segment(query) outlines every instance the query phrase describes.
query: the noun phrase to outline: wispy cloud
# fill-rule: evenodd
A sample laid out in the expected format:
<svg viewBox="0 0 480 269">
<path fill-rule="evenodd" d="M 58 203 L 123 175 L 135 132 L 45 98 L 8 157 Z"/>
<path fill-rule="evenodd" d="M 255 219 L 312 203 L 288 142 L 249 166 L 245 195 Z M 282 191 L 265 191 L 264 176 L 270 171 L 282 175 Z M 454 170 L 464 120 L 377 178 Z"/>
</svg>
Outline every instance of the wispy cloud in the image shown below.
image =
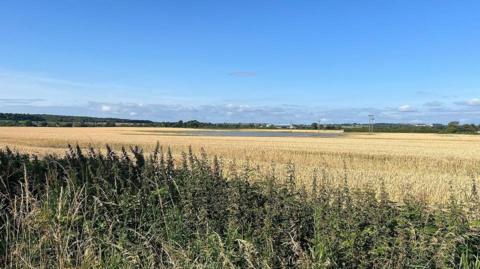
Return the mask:
<svg viewBox="0 0 480 269">
<path fill-rule="evenodd" d="M 239 77 L 254 77 L 258 74 L 256 72 L 248 71 L 236 71 L 229 73 L 230 76 Z"/>
<path fill-rule="evenodd" d="M 25 98 L 0 98 L 0 104 L 5 105 L 21 105 L 32 104 L 44 101 L 44 99 L 34 98 L 29 98 L 31 99 Z"/>
<path fill-rule="evenodd" d="M 149 96 L 142 96 L 136 88 L 120 85 L 105 83 L 89 83 L 53 78 L 47 75 L 11 72 L 0 69 L 0 112 L 40 113 L 97 116 L 108 116 L 166 121 L 189 120 L 193 119 L 214 122 L 235 122 L 308 123 L 321 121 L 331 123 L 368 122 L 368 114 L 375 114 L 377 122 L 410 122 L 414 121 L 431 122 L 447 122 L 452 120 L 469 119 L 475 123 L 480 123 L 480 98 L 444 98 L 440 96 L 431 97 L 432 101 L 426 102 L 429 98 L 417 98 L 422 101 L 405 100 L 403 104 L 396 104 L 392 101 L 383 107 L 373 108 L 360 105 L 346 108 L 336 108 L 334 104 L 328 108 L 321 106 L 307 106 L 302 104 L 288 103 L 284 100 L 274 101 L 270 99 L 253 99 L 247 95 L 241 99 L 232 98 L 215 100 L 207 95 L 189 98 L 177 93 L 170 96 L 157 91 L 141 90 Z M 246 71 L 236 71 L 229 75 L 240 77 L 249 77 L 256 76 L 256 72 Z M 158 94 L 161 98 L 152 97 L 151 92 Z M 451 100 L 461 100 L 456 103 Z"/>
<path fill-rule="evenodd" d="M 153 92 L 164 99 L 170 98 L 168 92 L 164 90 L 143 88 L 135 87 L 113 83 L 97 81 L 86 82 L 73 80 L 61 79 L 45 74 L 30 73 L 7 70 L 0 68 L 0 99 L 5 100 L 9 99 L 13 101 L 16 100 L 33 100 L 38 103 L 41 98 L 43 105 L 68 105 L 77 104 L 80 102 L 86 103 L 90 100 L 96 100 L 108 102 L 120 102 L 123 100 L 130 100 L 141 99 L 145 94 L 149 93 L 149 98 L 153 98 L 151 94 Z"/>
<path fill-rule="evenodd" d="M 1 107 L 1 112 L 41 113 L 113 117 L 125 118 L 146 119 L 158 121 L 198 120 L 208 122 L 237 122 L 302 123 L 322 122 L 327 123 L 363 123 L 368 122 L 368 114 L 374 114 L 377 122 L 399 122 L 403 123 L 418 122 L 430 123 L 441 122 L 445 123 L 454 120 L 469 119 L 470 122 L 480 123 L 480 111 L 467 106 L 450 107 L 444 106 L 434 110 L 428 109 L 424 110 L 401 106 L 403 111 L 400 111 L 399 107 L 371 108 L 359 108 L 327 109 L 320 107 L 299 106 L 292 104 L 274 105 L 268 106 L 230 103 L 218 104 L 189 105 L 181 104 L 153 103 L 147 104 L 143 103 L 90 102 L 86 104 L 55 106 L 38 106 L 30 104 L 22 104 L 5 106 Z M 415 113 L 405 113 L 408 111 L 415 111 Z"/>
<path fill-rule="evenodd" d="M 415 112 L 416 110 L 410 105 L 403 105 L 399 107 L 398 106 L 398 111 L 401 112 Z"/>
<path fill-rule="evenodd" d="M 12 71 L 0 70 L 0 77 L 1 81 L 17 82 L 19 84 L 26 84 L 28 83 L 35 84 L 38 86 L 45 86 L 60 85 L 66 87 L 88 89 L 119 88 L 125 88 L 119 85 L 103 83 L 91 83 L 75 81 L 63 79 L 54 78 L 47 75 L 28 73 Z"/>
<path fill-rule="evenodd" d="M 480 106 L 480 98 L 472 98 L 464 101 L 458 102 L 457 103 L 458 105 L 473 106 Z"/>
<path fill-rule="evenodd" d="M 444 104 L 442 102 L 436 101 L 432 101 L 424 103 L 424 106 L 429 107 L 442 107 Z"/>
</svg>

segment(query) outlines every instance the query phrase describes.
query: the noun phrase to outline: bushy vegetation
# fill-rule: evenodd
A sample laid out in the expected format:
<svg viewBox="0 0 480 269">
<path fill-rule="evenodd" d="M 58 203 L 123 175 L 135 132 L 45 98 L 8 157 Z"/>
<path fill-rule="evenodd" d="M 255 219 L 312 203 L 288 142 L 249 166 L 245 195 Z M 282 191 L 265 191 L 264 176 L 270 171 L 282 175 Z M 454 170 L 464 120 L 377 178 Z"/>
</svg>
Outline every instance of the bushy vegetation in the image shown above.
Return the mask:
<svg viewBox="0 0 480 269">
<path fill-rule="evenodd" d="M 311 186 L 303 186 L 296 180 L 294 164 L 287 164 L 285 178 L 277 178 L 275 168 L 263 178 L 251 178 L 252 167 L 248 164 L 240 168 L 233 163 L 226 165 L 217 157 L 209 158 L 204 151 L 197 155 L 190 150 L 175 160 L 170 150 L 158 146 L 152 154 L 145 155 L 138 146 L 116 153 L 108 147 L 104 153 L 91 149 L 87 152 L 72 146 L 65 156 L 50 155 L 40 159 L 35 156 L 21 154 L 7 149 L 0 151 L 0 267 L 7 268 L 208 268 L 431 268 L 480 268 L 479 198 L 474 179 L 469 201 L 459 203 L 452 194 L 449 204 L 433 206 L 425 204 L 420 198 L 407 196 L 402 203 L 395 203 L 390 200 L 381 181 L 377 186 L 355 189 L 349 188 L 347 172 L 340 187 L 331 184 L 332 179 L 320 170 L 312 177 Z"/>
<path fill-rule="evenodd" d="M 201 122 L 196 120 L 169 122 L 156 122 L 148 120 L 141 120 L 110 118 L 89 117 L 79 116 L 69 116 L 38 114 L 28 114 L 0 113 L 0 126 L 16 126 L 39 127 L 113 127 L 120 126 L 143 127 L 193 128 L 224 129 L 267 129 L 290 128 L 306 130 L 343 130 L 346 132 L 370 132 L 368 124 L 319 124 L 315 122 L 311 124 L 278 125 L 263 123 L 221 123 Z M 374 124 L 374 131 L 388 133 L 442 133 L 477 134 L 480 130 L 480 125 L 468 124 L 461 124 L 454 120 L 447 125 L 442 124 L 424 125 L 407 124 L 385 123 L 378 123 Z"/>
<path fill-rule="evenodd" d="M 196 120 L 169 122 L 155 122 L 148 120 L 140 120 L 113 118 L 86 117 L 84 116 L 65 116 L 59 115 L 35 114 L 0 113 L 0 126 L 16 126 L 39 127 L 109 127 L 122 126 L 145 127 L 160 127 L 183 128 L 216 128 L 229 129 L 252 128 L 265 128 L 266 124 L 256 123 L 220 123 L 200 122 Z"/>
<path fill-rule="evenodd" d="M 115 124 L 128 124 L 140 126 L 151 124 L 154 122 L 147 120 L 134 120 L 130 119 L 108 118 L 77 116 L 51 115 L 45 114 L 30 114 L 8 113 L 0 113 L 0 126 L 11 126 L 52 127 L 112 127 L 117 125 Z"/>
<path fill-rule="evenodd" d="M 448 125 L 440 124 L 425 125 L 421 124 L 420 125 L 410 124 L 403 124 L 381 123 L 374 124 L 374 132 L 393 133 L 436 133 L 459 134 L 476 134 L 480 129 L 480 125 L 468 124 L 461 124 L 457 121 L 454 121 L 447 124 Z M 347 132 L 370 132 L 368 125 L 346 125 L 344 129 Z"/>
</svg>

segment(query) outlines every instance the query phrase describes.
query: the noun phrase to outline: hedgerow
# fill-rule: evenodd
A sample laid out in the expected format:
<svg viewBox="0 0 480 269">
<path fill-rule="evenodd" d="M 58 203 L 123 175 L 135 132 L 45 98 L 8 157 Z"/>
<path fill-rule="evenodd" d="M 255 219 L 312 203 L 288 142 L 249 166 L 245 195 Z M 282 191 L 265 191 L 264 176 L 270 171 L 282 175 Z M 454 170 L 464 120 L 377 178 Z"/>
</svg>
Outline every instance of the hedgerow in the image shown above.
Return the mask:
<svg viewBox="0 0 480 269">
<path fill-rule="evenodd" d="M 470 199 L 462 203 L 452 195 L 449 204 L 431 206 L 418 198 L 407 196 L 400 204 L 390 200 L 383 184 L 359 189 L 349 188 L 347 173 L 342 187 L 333 186 L 328 176 L 314 174 L 311 186 L 303 186 L 296 180 L 294 164 L 287 164 L 287 178 L 278 178 L 274 170 L 262 179 L 251 180 L 248 165 L 226 177 L 224 162 L 218 157 L 209 158 L 205 152 L 194 154 L 191 149 L 175 160 L 170 149 L 159 146 L 151 154 L 144 154 L 141 148 L 134 147 L 116 152 L 107 146 L 105 151 L 90 149 L 84 152 L 77 145 L 61 156 L 50 155 L 42 158 L 13 151 L 7 148 L 0 151 L 0 266 L 6 268 L 299 268 L 480 268 L 479 200 L 474 179 Z"/>
</svg>

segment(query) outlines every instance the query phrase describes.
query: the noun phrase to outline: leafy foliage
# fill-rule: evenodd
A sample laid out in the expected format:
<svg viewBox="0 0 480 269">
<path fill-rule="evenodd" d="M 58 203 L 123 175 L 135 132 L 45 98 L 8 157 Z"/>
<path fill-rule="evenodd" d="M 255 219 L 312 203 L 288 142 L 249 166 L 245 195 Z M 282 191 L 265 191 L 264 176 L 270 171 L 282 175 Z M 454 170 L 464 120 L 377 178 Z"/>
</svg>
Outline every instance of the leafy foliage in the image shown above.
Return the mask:
<svg viewBox="0 0 480 269">
<path fill-rule="evenodd" d="M 139 147 L 133 147 L 116 152 L 107 147 L 103 153 L 93 149 L 84 152 L 78 147 L 71 147 L 65 156 L 48 156 L 44 158 L 13 152 L 7 148 L 0 152 L 0 266 L 6 268 L 30 267 L 49 268 L 248 268 L 397 268 L 411 267 L 432 268 L 479 268 L 480 241 L 478 196 L 474 180 L 469 206 L 459 203 L 453 196 L 449 204 L 434 208 L 411 196 L 400 204 L 390 201 L 382 182 L 376 192 L 373 188 L 350 189 L 347 175 L 341 188 L 332 186 L 327 177 L 314 175 L 310 192 L 296 180 L 294 164 L 286 166 L 287 176 L 284 180 L 277 178 L 274 167 L 264 180 L 252 181 L 249 177 L 250 166 L 246 165 L 241 173 L 232 163 L 230 178 L 224 177 L 224 165 L 219 157 L 209 158 L 204 151 L 198 156 L 191 149 L 176 160 L 169 149 L 158 145 L 152 154 L 145 155 Z"/>
<path fill-rule="evenodd" d="M 343 130 L 346 132 L 370 132 L 369 126 L 365 124 L 320 124 L 315 122 L 310 124 L 274 125 L 266 123 L 220 123 L 202 122 L 195 120 L 171 122 L 156 122 L 148 120 L 142 120 L 111 118 L 88 117 L 82 116 L 70 116 L 39 114 L 28 114 L 0 113 L 0 126 L 60 127 L 108 127 L 123 126 L 146 127 L 192 128 L 227 129 L 271 129 L 284 128 L 323 130 Z M 439 124 L 428 125 L 422 124 L 417 125 L 413 124 L 379 123 L 374 124 L 374 128 L 375 132 L 395 133 L 447 133 L 470 134 L 477 134 L 480 130 L 480 125 L 468 124 L 459 125 L 459 122 L 451 122 L 447 125 Z"/>
</svg>

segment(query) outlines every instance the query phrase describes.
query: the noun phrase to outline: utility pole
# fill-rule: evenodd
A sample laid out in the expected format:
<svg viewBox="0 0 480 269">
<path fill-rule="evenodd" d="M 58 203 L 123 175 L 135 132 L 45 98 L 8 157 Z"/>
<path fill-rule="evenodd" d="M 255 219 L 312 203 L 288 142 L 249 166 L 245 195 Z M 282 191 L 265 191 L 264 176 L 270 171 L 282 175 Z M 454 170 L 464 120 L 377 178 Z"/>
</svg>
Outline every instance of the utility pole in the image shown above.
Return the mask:
<svg viewBox="0 0 480 269">
<path fill-rule="evenodd" d="M 375 119 L 373 114 L 370 114 L 368 115 L 369 119 L 369 133 L 372 134 L 373 134 L 374 130 L 374 123 Z"/>
</svg>

